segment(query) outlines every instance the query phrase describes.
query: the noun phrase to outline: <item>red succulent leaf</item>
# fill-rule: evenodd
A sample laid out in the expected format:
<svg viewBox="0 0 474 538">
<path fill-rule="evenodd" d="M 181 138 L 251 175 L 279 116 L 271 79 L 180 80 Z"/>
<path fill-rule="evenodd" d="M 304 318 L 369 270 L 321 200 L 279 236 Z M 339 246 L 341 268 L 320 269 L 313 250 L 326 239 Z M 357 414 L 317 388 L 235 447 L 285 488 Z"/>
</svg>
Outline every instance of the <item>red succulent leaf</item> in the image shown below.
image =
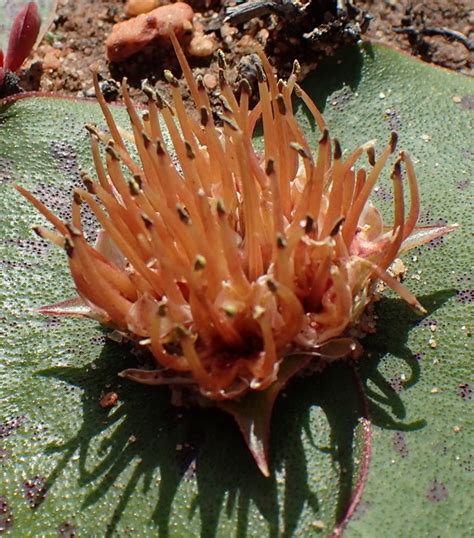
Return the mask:
<svg viewBox="0 0 474 538">
<path fill-rule="evenodd" d="M 1 66 L 0 69 L 0 87 L 2 86 L 5 75 L 5 72 L 3 68 Z"/>
<path fill-rule="evenodd" d="M 4 61 L 4 54 L 2 49 L 0 47 L 0 69 L 3 65 Z"/>
<path fill-rule="evenodd" d="M 15 18 L 13 23 L 4 67 L 12 71 L 18 70 L 31 51 L 35 43 L 40 29 L 41 21 L 37 6 L 35 2 L 28 2 L 20 11 Z"/>
<path fill-rule="evenodd" d="M 281 364 L 277 380 L 267 389 L 263 391 L 253 391 L 248 393 L 240 400 L 229 400 L 217 402 L 218 407 L 231 414 L 237 422 L 247 445 L 264 477 L 270 476 L 268 461 L 269 438 L 271 418 L 274 404 L 279 394 L 293 376 L 308 364 L 312 357 L 300 355 L 293 355 L 286 358 Z"/>
</svg>

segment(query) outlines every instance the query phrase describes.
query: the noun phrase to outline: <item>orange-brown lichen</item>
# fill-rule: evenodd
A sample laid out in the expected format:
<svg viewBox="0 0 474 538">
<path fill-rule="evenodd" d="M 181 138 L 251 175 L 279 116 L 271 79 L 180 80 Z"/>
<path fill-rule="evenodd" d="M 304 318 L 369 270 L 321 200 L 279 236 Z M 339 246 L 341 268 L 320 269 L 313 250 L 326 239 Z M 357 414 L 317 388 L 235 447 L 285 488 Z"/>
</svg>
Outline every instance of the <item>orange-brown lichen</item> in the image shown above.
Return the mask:
<svg viewBox="0 0 474 538">
<path fill-rule="evenodd" d="M 412 294 L 386 271 L 399 253 L 450 230 L 449 226 L 415 231 L 419 208 L 419 194 L 412 161 L 405 151 L 400 152 L 393 167 L 394 223 L 388 228 L 368 198 L 381 172 L 395 150 L 397 139 L 395 133 L 376 159 L 372 141 L 343 156 L 339 142 L 331 139 L 324 119 L 307 94 L 297 84 L 297 63 L 287 82 L 277 81 L 263 52 L 258 70 L 259 103 L 251 110 L 249 106 L 249 85 L 243 80 L 238 100 L 226 82 L 222 55 L 220 78 L 223 111 L 219 128 L 202 82 L 195 80 L 175 37 L 171 37 L 201 121 L 197 121 L 187 113 L 175 77 L 167 71 L 173 102 L 171 107 L 149 86 L 143 88 L 150 101 L 146 115 L 139 115 L 128 94 L 126 82 L 122 86 L 139 161 L 133 159 L 96 84 L 97 95 L 111 135 L 89 125 L 97 180 L 83 174 L 85 189 L 74 190 L 71 223 L 63 223 L 25 189 L 17 187 L 55 227 L 56 232 L 37 226 L 36 233 L 65 248 L 82 309 L 71 309 L 71 303 L 42 309 L 43 313 L 76 311 L 114 328 L 150 350 L 157 363 L 157 371 L 127 370 L 123 375 L 144 383 L 180 385 L 196 388 L 210 400 L 231 399 L 251 390 L 263 390 L 275 382 L 284 357 L 299 351 L 332 359 L 357 353 L 357 343 L 343 334 L 357 320 L 372 297 L 375 281 L 382 280 L 418 311 L 425 311 Z M 295 92 L 303 101 L 322 132 L 315 152 L 294 115 L 292 97 Z M 80 204 L 87 203 L 102 227 L 98 243 L 92 247 L 83 233 Z M 252 142 L 255 126 L 262 121 L 264 148 L 259 154 Z M 405 167 L 411 202 L 405 209 L 401 170 Z M 368 168 L 356 166 L 362 155 L 368 154 Z M 105 143 L 105 167 L 101 159 L 99 145 Z"/>
</svg>

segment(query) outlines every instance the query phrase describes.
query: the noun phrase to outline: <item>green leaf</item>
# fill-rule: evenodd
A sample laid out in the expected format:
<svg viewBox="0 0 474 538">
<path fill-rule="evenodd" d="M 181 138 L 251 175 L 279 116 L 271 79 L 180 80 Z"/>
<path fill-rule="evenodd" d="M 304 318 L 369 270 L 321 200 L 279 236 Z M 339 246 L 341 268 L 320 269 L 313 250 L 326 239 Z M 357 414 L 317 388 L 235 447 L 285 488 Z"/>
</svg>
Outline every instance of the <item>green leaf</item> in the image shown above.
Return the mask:
<svg viewBox="0 0 474 538">
<path fill-rule="evenodd" d="M 171 405 L 167 389 L 135 385 L 116 376 L 119 371 L 138 365 L 134 351 L 107 339 L 101 328 L 91 321 L 40 317 L 28 310 L 74 296 L 63 253 L 36 239 L 28 228 L 43 221 L 14 191 L 11 184 L 15 181 L 37 193 L 63 217 L 67 217 L 72 186 L 79 182 L 78 167 L 93 171 L 84 122 L 104 123 L 96 104 L 49 98 L 22 99 L 0 108 L 0 288 L 1 308 L 0 495 L 5 510 L 0 513 L 0 529 L 8 525 L 8 514 L 12 515 L 11 535 L 54 535 L 74 528 L 79 535 L 188 536 L 327 536 L 339 520 L 338 533 L 347 524 L 346 536 L 468 536 L 473 523 L 469 505 L 474 464 L 469 439 L 472 434 L 472 273 L 472 188 L 473 154 L 468 139 L 473 127 L 472 80 L 418 62 L 391 50 L 376 47 L 367 50 L 352 48 L 323 66 L 306 86 L 326 116 L 333 135 L 348 149 L 375 137 L 383 144 L 393 128 L 400 134 L 400 145 L 413 156 L 420 181 L 424 223 L 459 221 L 462 227 L 448 238 L 406 255 L 408 288 L 417 293 L 430 315 L 421 322 L 401 300 L 389 295 L 378 304 L 378 332 L 363 342 L 368 353 L 360 361 L 360 372 L 373 422 L 372 456 L 366 488 L 362 489 L 368 450 L 364 403 L 351 367 L 336 363 L 321 374 L 293 380 L 275 404 L 270 445 L 270 478 L 264 478 L 255 465 L 232 418 L 216 409 L 178 409 Z M 388 217 L 391 213 L 388 171 L 374 198 Z M 107 410 L 99 406 L 102 394 L 116 391 L 119 405 Z M 343 517 L 355 507 L 354 492 L 363 496 L 350 522 Z M 122 109 L 113 109 L 122 126 L 128 123 Z M 302 108 L 299 112 L 306 129 L 313 129 Z"/>
</svg>

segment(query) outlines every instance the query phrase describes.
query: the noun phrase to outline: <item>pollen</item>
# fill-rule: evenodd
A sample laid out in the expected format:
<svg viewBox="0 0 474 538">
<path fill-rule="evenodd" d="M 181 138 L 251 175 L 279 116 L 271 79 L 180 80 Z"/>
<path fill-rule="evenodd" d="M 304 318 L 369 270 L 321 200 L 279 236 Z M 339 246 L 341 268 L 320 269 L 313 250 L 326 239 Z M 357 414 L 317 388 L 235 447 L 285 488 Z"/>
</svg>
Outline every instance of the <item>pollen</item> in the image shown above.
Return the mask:
<svg viewBox="0 0 474 538">
<path fill-rule="evenodd" d="M 420 313 L 425 311 L 412 293 L 387 271 L 392 263 L 402 252 L 449 231 L 445 228 L 416 229 L 420 203 L 414 167 L 406 151 L 395 155 L 397 140 L 395 132 L 376 157 L 373 141 L 344 153 L 338 140 L 331 138 L 325 120 L 311 99 L 297 83 L 299 67 L 297 61 L 287 81 L 277 80 L 266 56 L 259 50 L 257 105 L 251 107 L 250 84 L 242 80 L 237 98 L 226 80 L 225 58 L 220 54 L 220 113 L 213 109 L 201 78 L 196 80 L 174 35 L 170 35 L 197 113 L 189 114 L 174 74 L 165 71 L 173 102 L 168 103 L 149 85 L 142 86 L 149 103 L 145 114 L 137 112 L 124 81 L 122 91 L 131 124 L 130 134 L 118 128 L 95 80 L 96 93 L 108 127 L 108 133 L 88 124 L 96 177 L 82 173 L 83 187 L 73 191 L 71 222 L 63 222 L 30 193 L 20 186 L 16 187 L 46 218 L 55 229 L 38 226 L 36 233 L 64 249 L 79 299 L 40 309 L 44 313 L 73 313 L 88 316 L 112 328 L 151 353 L 156 366 L 154 370 L 129 369 L 122 374 L 135 381 L 155 385 L 185 386 L 212 400 L 235 399 L 248 391 L 263 391 L 275 382 L 284 359 L 295 353 L 312 354 L 320 359 L 348 358 L 360 355 L 360 345 L 347 334 L 373 299 L 376 283 L 381 280 Z M 392 159 L 393 224 L 386 225 L 369 197 L 377 181 Z M 307 108 L 321 134 L 311 141 L 306 137 L 293 111 L 296 96 Z M 84 232 L 80 214 L 83 203 L 89 206 L 101 228 L 97 242 L 91 245 Z M 260 151 L 252 139 L 259 124 L 263 131 L 263 145 Z"/>
</svg>

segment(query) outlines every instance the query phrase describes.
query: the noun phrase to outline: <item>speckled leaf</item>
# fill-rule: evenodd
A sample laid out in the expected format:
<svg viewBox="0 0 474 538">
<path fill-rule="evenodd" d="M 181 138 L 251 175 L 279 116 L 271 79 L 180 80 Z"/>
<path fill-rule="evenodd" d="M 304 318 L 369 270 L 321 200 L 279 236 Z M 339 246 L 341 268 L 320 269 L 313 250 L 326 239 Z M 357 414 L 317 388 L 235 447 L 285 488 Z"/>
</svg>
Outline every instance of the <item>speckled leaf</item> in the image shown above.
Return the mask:
<svg viewBox="0 0 474 538">
<path fill-rule="evenodd" d="M 11 27 L 14 19 L 18 12 L 27 4 L 29 0 L 0 0 L 0 47 L 4 52 L 6 54 Z M 52 22 L 56 11 L 57 0 L 35 0 L 42 20 L 41 29 L 37 39 L 37 43 L 41 40 L 44 34 Z"/>
<path fill-rule="evenodd" d="M 171 407 L 166 389 L 139 386 L 117 378 L 118 371 L 137 365 L 134 351 L 109 340 L 95 323 L 76 319 L 43 318 L 29 313 L 28 308 L 58 301 L 73 295 L 63 254 L 32 236 L 29 226 L 42 220 L 10 187 L 15 180 L 39 194 L 62 216 L 67 218 L 71 187 L 78 182 L 78 167 L 92 170 L 84 122 L 102 122 L 97 105 L 47 98 L 24 99 L 0 109 L 0 263 L 1 267 L 0 360 L 0 529 L 9 527 L 11 535 L 110 536 L 328 536 L 350 507 L 354 489 L 363 496 L 347 527 L 346 536 L 467 536 L 473 533 L 468 491 L 473 487 L 474 462 L 468 436 L 472 435 L 472 292 L 472 189 L 473 153 L 469 138 L 473 125 L 473 81 L 417 62 L 388 49 L 376 48 L 367 50 L 351 49 L 325 67 L 307 85 L 328 119 L 332 131 L 346 149 L 376 136 L 382 143 L 393 128 L 400 133 L 400 145 L 410 151 L 416 161 L 423 201 L 423 222 L 458 221 L 463 227 L 452 236 L 406 256 L 408 286 L 418 294 L 430 315 L 420 322 L 399 299 L 389 295 L 378 304 L 378 333 L 363 342 L 367 350 L 360 369 L 374 423 L 373 456 L 364 493 L 357 478 L 367 462 L 367 424 L 356 376 L 349 366 L 337 364 L 317 376 L 294 380 L 275 404 L 270 447 L 271 478 L 261 476 L 231 418 L 217 410 L 184 410 Z M 375 201 L 390 214 L 390 183 L 386 177 L 375 194 Z M 99 399 L 109 391 L 118 394 L 118 405 L 109 409 L 100 408 Z M 127 124 L 122 110 L 115 111 L 122 124 Z M 338 535 L 346 522 L 336 527 Z"/>
</svg>

